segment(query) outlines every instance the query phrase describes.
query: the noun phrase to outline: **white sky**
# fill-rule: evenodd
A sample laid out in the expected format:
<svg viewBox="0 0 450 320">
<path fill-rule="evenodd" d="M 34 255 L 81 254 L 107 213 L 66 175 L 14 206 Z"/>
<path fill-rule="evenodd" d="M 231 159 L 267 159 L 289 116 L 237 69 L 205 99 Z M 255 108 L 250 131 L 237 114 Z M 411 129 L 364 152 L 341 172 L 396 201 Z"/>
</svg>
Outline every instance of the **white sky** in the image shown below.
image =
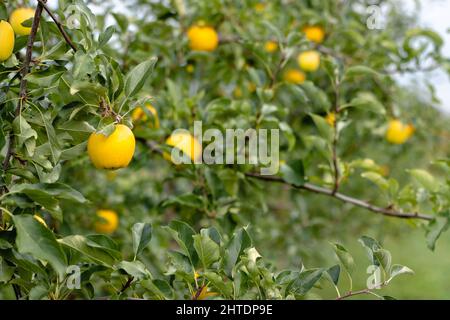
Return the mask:
<svg viewBox="0 0 450 320">
<path fill-rule="evenodd" d="M 420 19 L 419 24 L 425 27 L 428 27 L 438 32 L 444 39 L 445 44 L 443 50 L 445 56 L 450 57 L 450 35 L 447 30 L 450 30 L 450 0 L 421 0 Z M 450 76 L 441 70 L 436 72 L 414 75 L 410 75 L 400 80 L 403 81 L 411 81 L 420 76 L 418 80 L 420 81 L 420 77 L 425 77 L 430 80 L 432 84 L 434 84 L 437 90 L 437 94 L 442 103 L 441 108 L 450 114 Z M 414 6 L 414 0 L 403 0 L 406 4 L 411 5 L 412 9 Z"/>
</svg>

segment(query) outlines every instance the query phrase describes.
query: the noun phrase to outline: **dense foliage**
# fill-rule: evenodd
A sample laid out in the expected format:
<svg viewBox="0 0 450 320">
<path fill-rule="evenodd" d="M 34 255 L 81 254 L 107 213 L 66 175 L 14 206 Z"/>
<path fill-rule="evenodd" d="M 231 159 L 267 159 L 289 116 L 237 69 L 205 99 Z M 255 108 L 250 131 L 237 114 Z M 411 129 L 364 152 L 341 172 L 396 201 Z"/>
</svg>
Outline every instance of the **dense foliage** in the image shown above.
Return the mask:
<svg viewBox="0 0 450 320">
<path fill-rule="evenodd" d="M 413 273 L 410 268 L 392 263 L 393 258 L 380 242 L 363 235 L 370 225 L 379 236 L 407 228 L 422 228 L 430 250 L 449 223 L 450 201 L 449 119 L 436 110 L 437 102 L 431 82 L 417 88 L 404 88 L 397 82 L 397 74 L 441 68 L 450 72 L 450 60 L 440 54 L 444 42 L 436 32 L 416 26 L 414 18 L 405 15 L 396 1 L 378 1 L 383 8 L 380 30 L 367 27 L 372 18 L 365 10 L 373 1 L 283 0 L 267 1 L 247 0 L 98 1 L 78 0 L 39 1 L 1 1 L 0 19 L 7 21 L 14 10 L 25 4 L 35 16 L 15 25 L 14 53 L 9 57 L 5 34 L 0 24 L 0 57 L 7 55 L 0 65 L 0 158 L 2 165 L 0 185 L 0 297 L 6 299 L 85 299 L 89 298 L 202 299 L 303 299 L 311 297 L 311 289 L 333 287 L 339 299 L 367 293 L 386 299 L 374 288 L 350 281 L 355 268 L 365 269 L 369 265 L 379 266 L 380 276 L 373 284 L 384 288 L 396 275 Z M 175 129 L 184 128 L 193 133 L 194 121 L 202 121 L 203 129 L 280 129 L 280 172 L 274 176 L 260 176 L 261 165 L 197 164 L 174 165 L 166 156 L 174 144 L 167 139 Z M 133 130 L 136 146 L 130 165 L 132 133 L 126 145 L 110 149 L 108 159 L 120 154 L 118 162 L 104 162 L 101 154 L 92 156 L 103 140 L 91 142 L 93 132 L 112 138 L 119 123 Z M 355 263 L 350 252 L 340 244 L 344 235 L 350 235 L 367 249 L 369 261 Z M 323 256 L 333 251 L 336 258 L 331 265 Z M 323 249 L 323 241 L 329 241 L 329 251 Z"/>
</svg>

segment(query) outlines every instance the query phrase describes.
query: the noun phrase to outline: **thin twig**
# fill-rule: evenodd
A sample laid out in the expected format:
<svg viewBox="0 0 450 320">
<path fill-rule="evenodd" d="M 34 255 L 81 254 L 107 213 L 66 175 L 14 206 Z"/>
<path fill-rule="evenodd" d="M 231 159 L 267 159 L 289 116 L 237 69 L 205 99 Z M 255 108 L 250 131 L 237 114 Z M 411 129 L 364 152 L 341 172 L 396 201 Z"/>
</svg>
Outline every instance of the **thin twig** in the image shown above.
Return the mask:
<svg viewBox="0 0 450 320">
<path fill-rule="evenodd" d="M 134 277 L 130 276 L 129 276 L 126 283 L 124 284 L 119 292 L 119 295 L 123 294 L 131 285 L 133 280 L 134 280 Z"/>
<path fill-rule="evenodd" d="M 37 0 L 38 2 L 44 9 L 49 15 L 55 23 L 60 32 L 67 43 L 76 53 L 77 49 L 73 42 L 72 41 L 69 36 L 64 29 L 63 25 L 59 22 L 58 18 L 57 18 L 46 4 L 46 0 Z"/>
<path fill-rule="evenodd" d="M 405 219 L 419 219 L 428 221 L 433 220 L 433 216 L 429 215 L 417 213 L 406 213 L 397 211 L 390 207 L 386 208 L 379 207 L 362 200 L 336 192 L 334 194 L 333 190 L 314 185 L 310 183 L 306 183 L 302 185 L 295 185 L 288 183 L 282 179 L 278 177 L 270 176 L 266 176 L 260 175 L 256 173 L 246 173 L 245 175 L 249 177 L 255 178 L 261 180 L 281 183 L 289 185 L 294 188 L 301 190 L 305 190 L 314 193 L 325 195 L 334 198 L 343 202 L 348 203 L 385 216 L 400 218 Z"/>
<path fill-rule="evenodd" d="M 145 138 L 136 137 L 136 140 L 142 143 L 148 147 L 149 147 L 151 151 L 157 153 L 161 155 L 163 155 L 163 151 L 161 150 L 155 142 L 149 140 L 143 139 Z"/>
<path fill-rule="evenodd" d="M 351 64 L 353 62 L 352 58 L 349 57 L 341 54 L 337 52 L 332 49 L 319 44 L 318 43 L 315 47 L 318 51 L 326 55 L 332 56 L 333 57 L 347 64 Z"/>
<path fill-rule="evenodd" d="M 199 297 L 201 293 L 205 287 L 205 285 L 201 285 L 203 286 L 200 286 L 193 297 L 193 300 L 198 300 Z"/>
<path fill-rule="evenodd" d="M 271 76 L 270 83 L 269 87 L 272 88 L 274 87 L 276 80 L 277 79 L 279 74 L 285 63 L 287 58 L 285 52 L 281 52 L 281 57 L 278 64 L 277 64 L 276 68 L 272 74 Z"/>
<path fill-rule="evenodd" d="M 280 183 L 288 185 L 293 188 L 308 191 L 313 193 L 325 195 L 355 206 L 361 207 L 369 211 L 380 214 L 385 216 L 406 219 L 418 219 L 430 221 L 434 219 L 434 216 L 418 213 L 406 213 L 397 211 L 391 207 L 384 208 L 376 206 L 365 201 L 342 194 L 326 188 L 309 183 L 305 183 L 302 185 L 297 185 L 291 184 L 276 176 L 267 176 L 254 173 L 245 173 L 245 176 L 265 181 Z M 163 151 L 159 148 L 157 144 L 151 141 L 146 140 L 142 138 L 137 138 L 136 140 L 148 146 L 151 150 L 153 152 L 163 155 Z"/>
<path fill-rule="evenodd" d="M 339 115 L 340 109 L 340 82 L 339 77 L 340 76 L 336 75 L 335 90 L 335 96 L 336 102 L 335 100 L 334 114 L 335 118 L 332 124 L 333 128 L 332 156 L 333 167 L 334 173 L 334 186 L 333 191 L 334 195 L 338 191 L 340 182 L 340 175 L 338 157 L 337 153 L 338 141 L 338 136 L 339 134 L 337 126 L 337 120 Z"/>
<path fill-rule="evenodd" d="M 375 296 L 381 299 L 383 299 L 383 297 L 377 294 L 370 289 L 369 288 L 365 288 L 365 289 L 354 291 L 351 290 L 345 294 L 341 296 L 340 295 L 334 300 L 343 300 L 347 298 L 359 295 L 368 294 L 374 295 Z M 378 286 L 377 289 L 380 289 L 388 285 L 388 281 L 385 281 Z"/>
<path fill-rule="evenodd" d="M 336 300 L 343 300 L 350 297 L 358 295 L 367 294 L 373 293 L 368 289 L 363 289 L 358 291 L 348 292 L 347 294 L 337 297 Z"/>
</svg>

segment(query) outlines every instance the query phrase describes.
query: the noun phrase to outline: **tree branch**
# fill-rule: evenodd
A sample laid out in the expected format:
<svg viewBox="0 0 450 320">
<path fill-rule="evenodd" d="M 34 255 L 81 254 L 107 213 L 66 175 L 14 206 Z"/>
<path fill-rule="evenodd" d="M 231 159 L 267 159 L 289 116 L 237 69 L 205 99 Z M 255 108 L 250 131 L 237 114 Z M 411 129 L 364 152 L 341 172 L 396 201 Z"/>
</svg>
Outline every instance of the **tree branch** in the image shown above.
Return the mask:
<svg viewBox="0 0 450 320">
<path fill-rule="evenodd" d="M 21 112 L 23 104 L 27 97 L 27 82 L 26 77 L 29 72 L 32 55 L 33 48 L 42 13 L 46 0 L 38 0 L 38 5 L 36 9 L 31 29 L 31 32 L 28 38 L 24 63 L 20 73 L 21 77 L 19 96 L 18 102 L 15 111 L 15 117 L 19 116 Z M 7 151 L 3 164 L 3 171 L 5 172 L 8 170 L 13 152 L 14 145 L 15 139 L 14 133 L 11 131 L 9 135 L 9 140 L 8 144 Z M 7 188 L 3 188 L 2 193 L 4 193 Z"/>
<path fill-rule="evenodd" d="M 282 183 L 287 184 L 296 189 L 303 190 L 332 197 L 343 202 L 348 203 L 385 216 L 407 219 L 419 219 L 428 221 L 433 220 L 433 216 L 417 213 L 406 213 L 395 210 L 391 208 L 384 208 L 373 205 L 365 201 L 342 194 L 329 189 L 314 185 L 315 184 L 306 183 L 302 185 L 297 186 L 286 182 L 282 179 L 277 177 L 271 176 L 264 176 L 254 173 L 246 173 L 245 175 L 249 177 L 261 180 Z"/>
<path fill-rule="evenodd" d="M 365 201 L 333 191 L 333 190 L 318 186 L 310 183 L 306 183 L 302 185 L 293 185 L 276 176 L 266 176 L 255 173 L 245 173 L 245 176 L 265 181 L 281 183 L 288 185 L 293 188 L 331 197 L 346 203 L 363 208 L 369 211 L 389 217 L 394 217 L 404 219 L 417 219 L 429 221 L 433 220 L 434 216 L 418 213 L 408 213 L 397 211 L 390 207 L 385 208 L 376 206 Z M 162 155 L 163 152 L 156 143 L 147 140 L 143 138 L 137 138 L 136 140 L 142 143 L 151 149 L 151 151 Z"/>
<path fill-rule="evenodd" d="M 73 42 L 72 41 L 69 36 L 64 29 L 63 25 L 61 24 L 57 18 L 46 4 L 46 0 L 37 0 L 40 5 L 42 5 L 43 9 L 45 10 L 55 23 L 60 32 L 67 43 L 76 53 L 77 49 Z"/>
</svg>

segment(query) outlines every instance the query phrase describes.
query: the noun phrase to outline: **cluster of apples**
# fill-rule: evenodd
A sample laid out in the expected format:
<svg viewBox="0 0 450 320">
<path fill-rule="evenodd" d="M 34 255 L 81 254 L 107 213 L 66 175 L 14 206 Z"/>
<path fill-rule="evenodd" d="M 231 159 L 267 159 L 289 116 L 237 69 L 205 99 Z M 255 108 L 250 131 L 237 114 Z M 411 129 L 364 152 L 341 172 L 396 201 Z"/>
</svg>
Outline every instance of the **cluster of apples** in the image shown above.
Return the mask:
<svg viewBox="0 0 450 320">
<path fill-rule="evenodd" d="M 187 37 L 189 41 L 189 48 L 194 51 L 211 52 L 217 48 L 219 44 L 219 36 L 216 30 L 212 27 L 207 25 L 202 21 L 190 27 L 187 32 Z M 297 60 L 299 66 L 303 71 L 295 69 L 288 69 L 284 75 L 284 80 L 291 83 L 300 84 L 306 80 L 306 76 L 304 72 L 314 72 L 319 68 L 321 59 L 318 51 L 314 50 L 309 50 L 303 52 L 298 55 Z M 305 26 L 302 30 L 307 40 L 318 44 L 322 43 L 325 37 L 325 31 L 323 27 L 319 26 Z M 274 41 L 267 41 L 264 45 L 265 50 L 270 53 L 275 53 L 278 49 L 278 43 Z"/>
<path fill-rule="evenodd" d="M 15 35 L 22 36 L 28 36 L 31 32 L 31 27 L 25 26 L 24 23 L 34 17 L 35 10 L 31 8 L 18 8 L 13 11 L 10 16 L 9 21 L 0 20 L 0 62 L 4 61 L 9 59 L 13 52 L 15 43 Z"/>
<path fill-rule="evenodd" d="M 302 84 L 306 80 L 306 76 L 305 72 L 315 72 L 320 66 L 321 59 L 318 51 L 314 50 L 309 50 L 300 53 L 297 58 L 297 62 L 301 70 L 295 69 L 289 69 L 285 72 L 283 77 L 285 81 L 290 83 L 297 84 Z M 316 44 L 321 44 L 325 37 L 325 31 L 323 27 L 319 26 L 305 26 L 302 30 L 307 40 L 308 40 Z"/>
</svg>

